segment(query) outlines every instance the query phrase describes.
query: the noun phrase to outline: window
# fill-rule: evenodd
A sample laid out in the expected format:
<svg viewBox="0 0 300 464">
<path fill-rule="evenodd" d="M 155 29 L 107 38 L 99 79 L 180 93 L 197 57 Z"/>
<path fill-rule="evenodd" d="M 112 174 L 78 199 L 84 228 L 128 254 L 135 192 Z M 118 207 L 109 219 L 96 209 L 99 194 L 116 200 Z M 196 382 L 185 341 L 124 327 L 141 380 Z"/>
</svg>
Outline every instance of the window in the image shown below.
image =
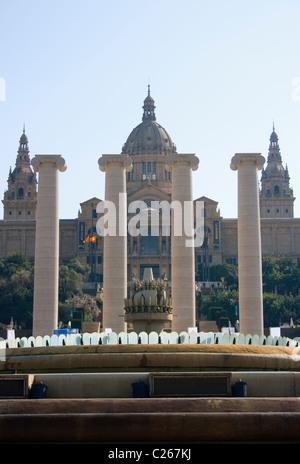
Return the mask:
<svg viewBox="0 0 300 464">
<path fill-rule="evenodd" d="M 155 179 L 156 179 L 156 162 L 153 162 L 153 163 L 152 178 Z"/>
<path fill-rule="evenodd" d="M 141 237 L 141 252 L 144 253 L 154 253 L 158 251 L 158 236 L 154 235 L 153 237 L 151 234 L 151 228 L 149 228 L 148 231 L 147 235 Z"/>
<path fill-rule="evenodd" d="M 145 180 L 146 178 L 146 162 L 142 162 L 142 179 Z"/>
<path fill-rule="evenodd" d="M 274 195 L 279 195 L 280 193 L 279 186 L 276 185 L 274 188 Z"/>
<path fill-rule="evenodd" d="M 168 180 L 170 183 L 171 179 L 171 172 L 170 172 L 165 169 L 165 180 Z"/>
<path fill-rule="evenodd" d="M 127 181 L 134 181 L 134 164 L 132 167 L 132 170 L 127 173 Z"/>
<path fill-rule="evenodd" d="M 236 258 L 226 258 L 226 263 L 230 264 L 237 265 L 237 263 Z"/>
</svg>

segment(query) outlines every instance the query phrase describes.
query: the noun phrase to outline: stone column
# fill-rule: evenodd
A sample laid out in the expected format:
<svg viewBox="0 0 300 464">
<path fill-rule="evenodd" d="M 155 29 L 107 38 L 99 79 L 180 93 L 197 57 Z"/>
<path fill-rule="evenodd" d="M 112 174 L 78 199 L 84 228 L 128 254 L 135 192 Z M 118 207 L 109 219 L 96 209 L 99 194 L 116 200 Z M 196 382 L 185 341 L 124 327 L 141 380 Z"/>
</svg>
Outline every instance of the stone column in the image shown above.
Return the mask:
<svg viewBox="0 0 300 464">
<path fill-rule="evenodd" d="M 262 268 L 261 247 L 260 213 L 259 203 L 258 170 L 262 169 L 265 159 L 261 154 L 253 153 L 243 153 L 241 154 L 235 154 L 231 161 L 231 169 L 238 170 L 238 265 L 239 287 L 239 312 L 240 332 L 246 334 L 255 334 L 262 335 L 264 331 L 263 320 Z"/>
<path fill-rule="evenodd" d="M 198 169 L 199 159 L 193 154 L 175 154 L 169 156 L 166 161 L 167 169 L 172 172 L 172 223 L 171 246 L 171 279 L 173 318 L 172 330 L 179 332 L 185 331 L 190 327 L 194 327 L 196 311 L 195 306 L 195 266 L 194 257 L 195 251 L 191 234 L 194 228 L 193 202 L 192 181 L 192 171 Z"/>
<path fill-rule="evenodd" d="M 31 162 L 35 172 L 39 172 L 36 216 L 35 262 L 34 271 L 34 297 L 33 320 L 33 336 L 38 336 L 51 335 L 58 325 L 58 282 L 59 260 L 59 213 L 58 202 L 59 184 L 58 173 L 66 170 L 65 160 L 59 155 L 36 155 Z"/>
<path fill-rule="evenodd" d="M 103 282 L 103 328 L 110 328 L 116 333 L 126 330 L 124 306 L 124 299 L 127 298 L 127 211 L 126 188 L 126 172 L 132 169 L 131 159 L 126 155 L 103 155 L 98 161 L 100 170 L 105 172 L 105 202 L 112 202 L 115 208 L 115 233 L 105 233 L 104 238 Z"/>
</svg>

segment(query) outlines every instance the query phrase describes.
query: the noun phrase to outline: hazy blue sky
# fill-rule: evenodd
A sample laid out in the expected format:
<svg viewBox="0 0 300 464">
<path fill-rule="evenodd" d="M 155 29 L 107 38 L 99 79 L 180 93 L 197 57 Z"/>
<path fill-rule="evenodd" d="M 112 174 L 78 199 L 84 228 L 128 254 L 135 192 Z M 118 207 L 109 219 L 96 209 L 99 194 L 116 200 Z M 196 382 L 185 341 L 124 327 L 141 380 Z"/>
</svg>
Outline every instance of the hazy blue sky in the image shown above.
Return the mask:
<svg viewBox="0 0 300 464">
<path fill-rule="evenodd" d="M 19 139 L 25 122 L 31 157 L 37 154 L 63 154 L 69 169 L 60 175 L 60 218 L 75 218 L 81 203 L 94 196 L 103 199 L 105 178 L 98 168 L 98 159 L 102 154 L 119 153 L 131 130 L 141 122 L 143 101 L 147 94 L 147 84 L 151 83 L 151 94 L 155 100 L 157 120 L 168 132 L 180 153 L 195 153 L 200 159 L 199 169 L 194 174 L 194 197 L 206 196 L 218 202 L 222 217 L 237 217 L 237 173 L 230 170 L 230 158 L 237 152 L 261 152 L 266 158 L 273 121 L 279 138 L 283 163 L 288 165 L 295 196 L 295 216 L 300 216 L 300 0 L 203 1 L 199 0 L 69 0 L 0 0 L 0 152 L 1 156 L 0 195 L 2 200 L 10 165 L 14 168 Z"/>
</svg>

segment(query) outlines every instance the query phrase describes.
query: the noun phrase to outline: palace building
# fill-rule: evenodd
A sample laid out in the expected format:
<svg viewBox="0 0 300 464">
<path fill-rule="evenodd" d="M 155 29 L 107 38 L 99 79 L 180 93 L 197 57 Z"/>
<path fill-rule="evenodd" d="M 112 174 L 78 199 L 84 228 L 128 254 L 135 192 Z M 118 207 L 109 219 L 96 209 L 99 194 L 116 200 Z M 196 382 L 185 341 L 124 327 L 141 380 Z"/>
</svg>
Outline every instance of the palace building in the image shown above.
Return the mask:
<svg viewBox="0 0 300 464">
<path fill-rule="evenodd" d="M 149 209 L 153 201 L 171 201 L 172 177 L 166 166 L 166 159 L 168 155 L 176 153 L 176 146 L 168 133 L 156 120 L 154 101 L 149 90 L 143 104 L 142 122 L 132 130 L 122 148 L 122 154 L 127 154 L 131 157 L 133 169 L 127 175 L 127 197 L 128 205 L 134 201 L 143 200 Z M 290 255 L 300 262 L 300 218 L 294 218 L 293 204 L 295 199 L 291 188 L 288 168 L 284 168 L 277 135 L 274 126 L 271 134 L 267 162 L 261 176 L 260 203 L 262 255 Z M 9 171 L 7 189 L 2 200 L 4 207 L 3 220 L 0 221 L 0 256 L 5 257 L 15 252 L 22 252 L 33 260 L 35 247 L 35 214 L 37 194 L 37 180 L 30 163 L 28 140 L 24 128 L 19 143 L 15 168 Z M 80 205 L 80 211 L 76 219 L 60 219 L 60 262 L 67 262 L 73 258 L 78 258 L 82 263 L 90 266 L 90 284 L 101 284 L 103 280 L 103 238 L 96 233 L 96 224 L 99 217 L 96 210 L 100 198 L 95 197 L 84 200 Z M 195 248 L 195 281 L 200 282 L 210 281 L 209 271 L 211 266 L 225 263 L 238 264 L 237 239 L 237 219 L 223 218 L 215 200 L 203 196 L 193 201 L 202 200 L 204 207 L 204 239 L 202 245 Z M 128 234 L 127 249 L 128 254 L 127 265 L 128 282 L 133 278 L 142 278 L 144 269 L 151 266 L 155 278 L 163 276 L 171 281 L 171 236 L 161 234 L 161 226 L 158 221 L 156 235 L 147 233 L 134 236 Z M 91 235 L 95 235 L 95 241 L 91 242 L 85 239 Z"/>
</svg>

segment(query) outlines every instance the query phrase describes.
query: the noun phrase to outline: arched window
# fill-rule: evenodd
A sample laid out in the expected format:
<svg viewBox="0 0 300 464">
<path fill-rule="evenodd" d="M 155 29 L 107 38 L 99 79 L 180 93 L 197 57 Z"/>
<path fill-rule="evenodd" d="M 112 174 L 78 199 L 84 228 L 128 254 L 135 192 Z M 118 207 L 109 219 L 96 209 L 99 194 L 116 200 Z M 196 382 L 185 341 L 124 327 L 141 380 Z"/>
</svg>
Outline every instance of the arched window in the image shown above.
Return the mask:
<svg viewBox="0 0 300 464">
<path fill-rule="evenodd" d="M 280 193 L 279 186 L 275 185 L 277 186 L 274 186 L 274 195 L 279 195 Z"/>
<path fill-rule="evenodd" d="M 20 199 L 24 198 L 24 192 L 23 188 L 19 188 L 18 191 L 18 199 Z"/>
</svg>

